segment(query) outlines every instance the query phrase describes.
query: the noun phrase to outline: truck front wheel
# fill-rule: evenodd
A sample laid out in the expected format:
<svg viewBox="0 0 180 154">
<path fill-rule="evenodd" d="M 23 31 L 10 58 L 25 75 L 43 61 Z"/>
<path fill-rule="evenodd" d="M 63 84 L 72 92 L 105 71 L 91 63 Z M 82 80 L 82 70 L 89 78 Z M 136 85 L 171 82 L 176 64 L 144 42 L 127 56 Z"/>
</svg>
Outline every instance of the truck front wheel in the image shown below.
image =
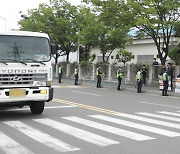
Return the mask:
<svg viewBox="0 0 180 154">
<path fill-rule="evenodd" d="M 44 106 L 45 102 L 32 102 L 30 105 L 30 109 L 33 114 L 41 114 L 43 112 L 44 108 Z"/>
</svg>

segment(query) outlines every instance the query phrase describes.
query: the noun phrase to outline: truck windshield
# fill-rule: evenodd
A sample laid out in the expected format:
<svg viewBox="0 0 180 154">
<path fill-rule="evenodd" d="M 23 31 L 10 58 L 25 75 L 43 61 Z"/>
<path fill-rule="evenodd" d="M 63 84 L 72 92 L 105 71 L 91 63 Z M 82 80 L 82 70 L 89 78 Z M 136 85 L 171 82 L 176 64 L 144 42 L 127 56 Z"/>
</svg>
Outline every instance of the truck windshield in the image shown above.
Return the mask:
<svg viewBox="0 0 180 154">
<path fill-rule="evenodd" d="M 50 53 L 49 42 L 47 38 L 40 37 L 22 36 L 1 35 L 0 35 L 0 59 L 1 63 L 3 61 L 13 62 L 16 61 L 27 62 L 25 61 L 32 62 L 30 61 L 35 62 L 33 61 L 42 62 L 49 61 L 50 59 Z"/>
</svg>

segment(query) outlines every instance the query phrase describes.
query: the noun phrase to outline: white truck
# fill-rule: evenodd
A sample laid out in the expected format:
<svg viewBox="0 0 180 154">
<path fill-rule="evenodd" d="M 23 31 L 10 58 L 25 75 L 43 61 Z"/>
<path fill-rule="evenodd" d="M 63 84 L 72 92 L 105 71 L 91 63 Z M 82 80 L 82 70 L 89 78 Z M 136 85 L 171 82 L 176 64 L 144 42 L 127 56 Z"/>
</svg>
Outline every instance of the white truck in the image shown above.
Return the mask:
<svg viewBox="0 0 180 154">
<path fill-rule="evenodd" d="M 0 33 L 0 107 L 22 107 L 26 105 L 30 106 L 30 109 L 33 114 L 40 114 L 43 112 L 45 103 L 51 101 L 53 98 L 53 88 L 51 87 L 52 79 L 51 52 L 55 52 L 55 48 L 51 46 L 50 47 L 49 38 L 47 34 L 34 32 L 16 31 L 5 31 Z"/>
</svg>

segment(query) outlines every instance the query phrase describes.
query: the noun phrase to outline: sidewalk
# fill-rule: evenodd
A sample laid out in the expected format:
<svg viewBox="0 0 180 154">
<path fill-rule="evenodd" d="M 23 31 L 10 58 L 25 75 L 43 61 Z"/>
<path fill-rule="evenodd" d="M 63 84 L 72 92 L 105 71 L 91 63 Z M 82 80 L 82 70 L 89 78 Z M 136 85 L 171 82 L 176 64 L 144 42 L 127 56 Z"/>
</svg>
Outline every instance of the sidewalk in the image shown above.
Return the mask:
<svg viewBox="0 0 180 154">
<path fill-rule="evenodd" d="M 158 94 L 161 96 L 162 93 L 160 89 L 159 91 L 159 87 L 155 86 L 151 86 L 147 85 L 142 87 L 142 91 L 143 93 Z M 124 91 L 128 91 L 137 92 L 135 85 L 122 83 L 121 85 L 121 89 Z M 112 82 L 102 81 L 102 87 L 106 88 L 117 89 L 117 82 Z M 96 87 L 96 80 L 79 80 L 79 84 L 82 85 L 86 85 Z M 62 79 L 62 83 L 65 83 L 74 85 L 74 79 Z M 168 91 L 168 95 L 173 96 L 180 97 L 180 93 L 176 93 L 174 92 Z M 54 77 L 53 82 L 58 83 L 58 79 Z"/>
</svg>

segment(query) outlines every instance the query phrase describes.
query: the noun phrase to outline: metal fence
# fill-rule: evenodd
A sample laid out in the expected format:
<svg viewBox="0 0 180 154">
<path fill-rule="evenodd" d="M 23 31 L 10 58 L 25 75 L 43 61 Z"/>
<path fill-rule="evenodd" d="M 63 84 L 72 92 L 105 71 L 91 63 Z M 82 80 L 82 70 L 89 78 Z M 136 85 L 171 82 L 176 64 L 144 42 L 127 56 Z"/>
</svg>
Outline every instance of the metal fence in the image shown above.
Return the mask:
<svg viewBox="0 0 180 154">
<path fill-rule="evenodd" d="M 61 65 L 63 66 L 63 78 L 74 78 L 74 70 L 77 65 L 79 67 L 79 78 L 83 80 L 96 80 L 96 69 L 99 65 L 100 66 L 103 74 L 102 75 L 102 79 L 106 81 L 117 81 L 116 72 L 118 70 L 118 66 L 114 65 L 96 64 L 91 64 L 83 66 L 78 65 L 75 63 L 71 64 L 64 63 L 60 64 L 59 63 L 56 67 L 53 64 L 54 76 L 57 76 L 57 71 L 60 66 Z M 146 68 L 147 69 L 146 80 L 148 85 L 158 85 L 160 72 L 162 71 L 162 66 L 160 65 L 153 66 L 147 65 Z M 125 82 L 131 84 L 135 84 L 136 80 L 136 74 L 138 70 L 138 69 L 142 68 L 142 64 L 134 64 L 130 65 L 126 65 L 125 67 L 122 67 L 122 69 L 124 73 L 124 78 Z M 175 81 L 176 76 L 180 74 L 180 66 L 173 66 L 174 79 Z"/>
</svg>

